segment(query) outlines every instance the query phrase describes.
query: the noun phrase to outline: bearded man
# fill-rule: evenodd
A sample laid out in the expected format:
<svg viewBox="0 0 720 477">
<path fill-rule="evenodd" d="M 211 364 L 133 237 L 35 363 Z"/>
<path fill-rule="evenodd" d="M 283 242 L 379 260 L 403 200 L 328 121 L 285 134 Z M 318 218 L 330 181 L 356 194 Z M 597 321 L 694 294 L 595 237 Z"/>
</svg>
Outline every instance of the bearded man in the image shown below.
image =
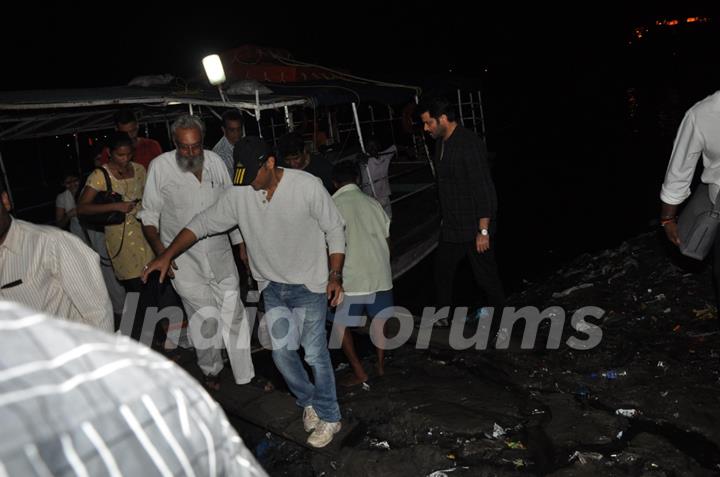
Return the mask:
<svg viewBox="0 0 720 477">
<path fill-rule="evenodd" d="M 231 246 L 243 243 L 237 228 L 205 237 L 176 258 L 171 274 L 173 286 L 181 298 L 189 319 L 189 337 L 196 350 L 199 366 L 206 377 L 206 385 L 211 391 L 219 388 L 218 373 L 223 369 L 222 348 L 225 344 L 236 383 L 247 384 L 254 375 L 250 351 L 250 333 L 247 315 L 239 296 L 239 279 Z M 203 121 L 197 116 L 183 115 L 174 122 L 171 129 L 176 149 L 160 155 L 151 162 L 142 202 L 143 210 L 137 215 L 143 223 L 145 236 L 156 254 L 161 254 L 175 237 L 195 215 L 213 206 L 224 190 L 232 186 L 228 170 L 219 155 L 203 148 L 205 128 Z"/>
<path fill-rule="evenodd" d="M 425 131 L 435 140 L 435 168 L 437 172 L 438 194 L 442 218 L 440 229 L 440 239 L 435 256 L 435 277 L 438 308 L 453 305 L 453 284 L 455 272 L 463 259 L 469 260 L 475 280 L 486 296 L 486 303 L 494 308 L 495 318 L 492 322 L 491 341 L 495 336 L 494 331 L 499 324 L 505 298 L 494 255 L 497 208 L 497 197 L 488 162 L 486 145 L 476 134 L 457 123 L 459 116 L 453 105 L 447 100 L 436 98 L 420 104 L 417 109 Z M 481 316 L 492 312 L 485 306 L 481 311 Z"/>
</svg>

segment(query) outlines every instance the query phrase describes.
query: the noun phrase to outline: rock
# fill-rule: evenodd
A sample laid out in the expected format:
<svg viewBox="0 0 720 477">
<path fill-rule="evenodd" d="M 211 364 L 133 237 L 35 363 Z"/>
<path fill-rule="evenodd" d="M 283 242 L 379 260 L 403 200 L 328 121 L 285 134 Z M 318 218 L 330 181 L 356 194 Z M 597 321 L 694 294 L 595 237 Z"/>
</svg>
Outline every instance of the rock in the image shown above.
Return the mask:
<svg viewBox="0 0 720 477">
<path fill-rule="evenodd" d="M 625 431 L 628 427 L 627 419 L 612 415 L 608 412 L 596 410 L 580 404 L 570 395 L 566 394 L 541 395 L 539 399 L 550 408 L 552 419 L 545 427 L 545 432 L 552 441 L 555 447 L 574 450 L 590 446 L 604 445 L 608 444 L 617 436 L 620 431 Z"/>
<path fill-rule="evenodd" d="M 348 449 L 338 462 L 336 475 L 348 477 L 365 477 L 369 475 L 380 477 L 409 476 L 425 476 L 438 469 L 445 469 L 454 465 L 447 457 L 447 453 L 437 447 L 426 445 L 418 445 L 398 450 L 383 451 Z"/>
<path fill-rule="evenodd" d="M 315 475 L 424 475 L 455 468 L 448 476 L 550 475 L 554 477 L 583 476 L 631 476 L 712 475 L 720 461 L 720 340 L 716 313 L 708 305 L 713 296 L 709 270 L 700 267 L 689 274 L 669 261 L 663 243 L 655 233 L 635 237 L 616 249 L 579 258 L 507 301 L 515 307 L 532 306 L 542 310 L 558 305 L 567 312 L 560 349 L 544 348 L 550 327 L 541 322 L 535 349 L 524 350 L 511 346 L 509 350 L 462 351 L 434 348 L 429 352 L 406 346 L 388 353 L 391 358 L 384 377 L 372 379 L 370 391 L 339 389 L 340 409 L 360 422 L 361 433 L 334 457 L 281 445 L 267 449 L 268 472 L 274 475 L 294 475 L 289 469 L 299 469 L 306 476 L 310 461 Z M 569 336 L 581 337 L 569 324 L 573 311 L 592 305 L 605 311 L 601 319 L 588 319 L 603 331 L 600 343 L 590 350 L 570 349 L 565 342 Z M 603 454 L 602 460 L 569 461 L 574 452 Z M 616 379 L 590 378 L 609 370 L 623 370 Z M 639 413 L 631 419 L 614 414 L 617 409 L 635 409 Z M 506 435 L 491 440 L 495 424 L 506 430 Z M 390 449 L 372 448 L 372 443 L 388 443 Z M 512 338 L 523 335 L 519 324 Z"/>
<path fill-rule="evenodd" d="M 702 467 L 692 458 L 682 453 L 664 438 L 645 433 L 639 433 L 630 443 L 624 453 L 630 453 L 640 456 L 634 464 L 629 466 L 642 472 L 660 472 L 664 475 L 683 477 L 702 477 L 716 475 L 716 473 Z M 615 461 L 622 461 L 622 454 Z"/>
</svg>

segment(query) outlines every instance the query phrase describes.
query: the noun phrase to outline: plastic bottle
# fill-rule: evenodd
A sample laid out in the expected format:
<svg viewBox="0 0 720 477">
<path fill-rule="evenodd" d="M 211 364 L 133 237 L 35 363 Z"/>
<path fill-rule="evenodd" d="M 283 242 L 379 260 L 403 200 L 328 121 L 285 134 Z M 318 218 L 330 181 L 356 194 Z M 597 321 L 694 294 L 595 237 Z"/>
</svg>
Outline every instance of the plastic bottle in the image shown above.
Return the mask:
<svg viewBox="0 0 720 477">
<path fill-rule="evenodd" d="M 617 379 L 621 377 L 627 376 L 627 372 L 623 370 L 623 371 L 614 370 L 610 369 L 612 370 L 607 370 L 600 373 L 594 372 L 590 374 L 590 379 L 596 379 L 599 377 L 609 380 L 613 380 Z"/>
<path fill-rule="evenodd" d="M 623 377 L 627 375 L 627 371 L 608 370 L 602 373 L 601 372 L 601 376 L 606 379 L 611 380 L 618 379 L 619 377 Z"/>
</svg>

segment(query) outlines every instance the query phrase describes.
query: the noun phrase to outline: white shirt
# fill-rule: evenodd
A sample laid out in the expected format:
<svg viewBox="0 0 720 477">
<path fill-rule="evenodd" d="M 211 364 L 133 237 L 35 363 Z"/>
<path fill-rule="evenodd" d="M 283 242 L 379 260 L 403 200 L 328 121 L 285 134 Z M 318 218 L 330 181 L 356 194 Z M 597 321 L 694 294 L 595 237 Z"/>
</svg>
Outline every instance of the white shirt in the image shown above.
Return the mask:
<svg viewBox="0 0 720 477">
<path fill-rule="evenodd" d="M 229 143 L 229 142 L 224 134 L 213 148 L 213 152 L 219 155 L 223 161 L 229 173 L 230 177 L 232 177 L 234 170 L 234 159 L 233 157 L 234 145 Z"/>
<path fill-rule="evenodd" d="M 155 158 L 150 165 L 142 201 L 143 210 L 138 213 L 138 217 L 144 224 L 158 228 L 162 242 L 167 247 L 181 230 L 186 227 L 194 216 L 215 204 L 226 188 L 232 187 L 228 173 L 221 158 L 213 152 L 205 150 L 201 183 L 192 172 L 182 172 L 176 162 L 176 151 L 166 152 Z M 232 226 L 228 227 L 197 243 L 174 260 L 179 268 L 175 273 L 175 279 L 185 282 L 207 284 L 208 279 L 219 281 L 237 272 L 227 233 Z M 238 231 L 234 229 L 230 234 L 233 245 L 242 241 Z"/>
<path fill-rule="evenodd" d="M 305 172 L 286 168 L 270 202 L 266 198 L 265 191 L 256 191 L 250 186 L 234 186 L 222 196 L 216 205 L 194 218 L 187 227 L 199 238 L 238 225 L 246 244 L 252 273 L 261 292 L 270 281 L 288 284 L 302 284 L 315 293 L 326 292 L 328 273 L 328 253 L 345 253 L 344 221 L 321 180 Z"/>
<path fill-rule="evenodd" d="M 0 301 L 0 418 L 0 473 L 5 476 L 41 476 L 60 475 L 109 476 L 182 475 L 240 477 L 262 477 L 267 476 L 230 424 L 223 410 L 205 391 L 199 383 L 179 366 L 143 345 L 123 336 L 106 333 L 78 324 L 63 322 L 13 303 Z"/>
<path fill-rule="evenodd" d="M 18 302 L 34 309 L 72 321 L 88 324 L 113 332 L 113 315 L 111 302 L 102 277 L 98 255 L 77 237 L 55 227 L 37 225 L 13 218 L 9 230 L 0 248 L 0 288 L 0 299 Z M 6 287 L 20 281 L 16 286 Z"/>
<path fill-rule="evenodd" d="M 362 191 L 381 202 L 381 199 L 386 199 L 391 195 L 391 191 L 388 176 L 388 170 L 390 161 L 397 153 L 397 147 L 393 145 L 388 148 L 378 153 L 376 157 L 369 157 L 366 165 L 360 167 L 362 179 Z"/>
<path fill-rule="evenodd" d="M 356 184 L 349 184 L 342 187 L 334 193 L 332 197 L 346 224 L 346 254 L 343 271 L 343 287 L 347 296 L 369 294 L 392 289 L 392 276 L 388 243 L 390 220 L 379 202 L 363 193 Z"/>
<path fill-rule="evenodd" d="M 666 175 L 661 192 L 661 200 L 667 204 L 676 205 L 682 203 L 690 194 L 690 186 L 698 160 L 702 155 L 704 168 L 701 178 L 702 182 L 710 185 L 709 190 L 710 198 L 713 204 L 720 188 L 720 90 L 697 103 L 688 110 L 678 130 Z"/>
<path fill-rule="evenodd" d="M 76 203 L 75 199 L 70 191 L 66 189 L 65 191 L 59 194 L 56 198 L 56 208 L 62 208 L 66 213 L 76 208 Z M 70 218 L 69 228 L 70 232 L 85 241 L 84 234 L 81 226 L 77 217 L 77 216 Z"/>
</svg>

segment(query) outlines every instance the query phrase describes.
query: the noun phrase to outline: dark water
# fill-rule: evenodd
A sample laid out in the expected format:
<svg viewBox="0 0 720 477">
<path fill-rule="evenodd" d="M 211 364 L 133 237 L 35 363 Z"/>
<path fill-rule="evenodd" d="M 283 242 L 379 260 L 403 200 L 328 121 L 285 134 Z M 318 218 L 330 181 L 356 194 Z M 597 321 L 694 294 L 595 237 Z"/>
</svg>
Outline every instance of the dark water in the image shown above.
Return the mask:
<svg viewBox="0 0 720 477">
<path fill-rule="evenodd" d="M 624 240 L 649 229 L 659 210 L 659 192 L 677 126 L 688 107 L 715 91 L 720 83 L 720 64 L 708 60 L 709 49 L 720 42 L 720 22 L 714 21 L 702 26 L 668 31 L 651 31 L 647 41 L 628 43 L 633 29 L 610 32 L 594 31 L 575 42 L 559 31 L 535 42 L 515 40 L 505 48 L 505 55 L 486 62 L 490 72 L 484 72 L 469 58 L 462 72 L 472 78 L 469 84 L 482 87 L 490 151 L 494 152 L 493 172 L 499 197 L 498 233 L 494 241 L 502 277 L 508 292 L 520 290 L 577 255 L 615 246 Z M 78 168 L 75 142 L 71 136 L 0 144 L 13 186 L 17 207 L 46 201 L 46 206 L 18 214 L 23 218 L 38 222 L 52 221 L 52 202 L 60 189 L 61 171 Z M 398 302 L 409 307 L 433 303 L 432 255 L 396 284 Z M 466 266 L 457 276 L 458 294 L 469 305 L 482 303 Z M 88 170 L 89 135 L 82 135 L 78 142 L 83 169 Z M 164 124 L 143 132 L 169 146 Z M 207 137 L 207 144 L 213 144 L 217 137 Z M 452 98 L 454 89 L 445 89 Z"/>
<path fill-rule="evenodd" d="M 498 71 L 482 78 L 488 129 L 488 148 L 496 154 L 493 169 L 499 200 L 498 232 L 495 243 L 501 275 L 508 292 L 518 291 L 578 255 L 617 246 L 625 239 L 655 227 L 660 207 L 659 193 L 669 159 L 676 130 L 686 110 L 696 102 L 715 92 L 720 84 L 720 67 L 703 59 L 709 47 L 720 39 L 720 26 L 716 23 L 700 29 L 657 34 L 646 44 L 629 44 L 609 41 L 600 50 L 596 44 L 584 51 L 581 44 L 573 49 L 564 43 L 559 53 L 537 51 L 530 46 Z M 431 283 L 432 261 L 431 257 L 395 285 L 398 301 L 418 306 L 431 303 L 433 291 Z M 483 301 L 467 267 L 459 272 L 456 282 L 460 302 L 469 305 Z"/>
</svg>

